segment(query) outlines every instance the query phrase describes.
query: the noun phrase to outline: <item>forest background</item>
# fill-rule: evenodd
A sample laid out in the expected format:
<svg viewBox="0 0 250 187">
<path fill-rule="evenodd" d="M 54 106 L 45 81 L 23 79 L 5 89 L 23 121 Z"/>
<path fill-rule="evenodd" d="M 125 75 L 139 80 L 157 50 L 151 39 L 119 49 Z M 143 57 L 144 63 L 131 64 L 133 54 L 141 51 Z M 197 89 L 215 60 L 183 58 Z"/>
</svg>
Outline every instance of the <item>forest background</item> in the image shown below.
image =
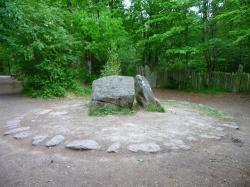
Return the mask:
<svg viewBox="0 0 250 187">
<path fill-rule="evenodd" d="M 81 85 L 90 85 L 93 80 L 102 76 L 117 74 L 134 76 L 138 66 L 148 66 L 152 71 L 189 70 L 195 72 L 210 74 L 214 71 L 227 72 L 237 72 L 240 66 L 241 71 L 250 73 L 250 0 L 133 0 L 124 2 L 120 0 L 0 0 L 0 74 L 11 74 L 22 80 L 25 93 L 34 97 L 61 97 L 70 92 L 80 95 L 89 93 L 89 89 Z"/>
</svg>

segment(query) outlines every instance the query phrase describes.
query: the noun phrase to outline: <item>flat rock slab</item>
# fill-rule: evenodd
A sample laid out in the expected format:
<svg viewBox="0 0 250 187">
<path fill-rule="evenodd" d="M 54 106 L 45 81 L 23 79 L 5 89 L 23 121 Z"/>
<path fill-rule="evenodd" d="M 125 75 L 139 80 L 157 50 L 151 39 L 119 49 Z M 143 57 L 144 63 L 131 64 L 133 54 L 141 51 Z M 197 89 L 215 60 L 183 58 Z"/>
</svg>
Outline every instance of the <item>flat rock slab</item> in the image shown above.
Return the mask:
<svg viewBox="0 0 250 187">
<path fill-rule="evenodd" d="M 100 149 L 100 145 L 94 140 L 75 140 L 71 142 L 66 145 L 65 147 L 70 149 L 79 150 L 93 150 Z"/>
<path fill-rule="evenodd" d="M 43 115 L 48 113 L 52 111 L 51 109 L 45 109 L 47 110 L 43 110 L 37 113 L 39 115 Z"/>
<path fill-rule="evenodd" d="M 37 135 L 33 137 L 32 141 L 32 145 L 37 145 L 45 140 L 48 136 L 46 135 Z"/>
<path fill-rule="evenodd" d="M 200 136 L 201 138 L 210 139 L 220 140 L 222 138 L 220 136 L 212 135 L 205 134 L 201 134 Z"/>
<path fill-rule="evenodd" d="M 30 136 L 31 133 L 28 131 L 23 131 L 25 132 L 21 132 L 14 135 L 13 138 L 18 139 L 23 139 L 29 136 Z"/>
<path fill-rule="evenodd" d="M 142 144 L 131 144 L 128 146 L 128 150 L 132 151 L 133 152 L 141 152 L 152 153 L 159 152 L 161 149 L 159 145 L 154 143 L 146 143 Z"/>
<path fill-rule="evenodd" d="M 107 149 L 108 154 L 109 153 L 117 153 L 119 150 L 121 146 L 120 142 L 117 142 L 113 144 Z"/>
<path fill-rule="evenodd" d="M 46 143 L 46 146 L 49 147 L 55 146 L 59 144 L 65 139 L 64 136 L 60 135 L 57 135 L 55 136 Z"/>
<path fill-rule="evenodd" d="M 22 127 L 18 128 L 12 129 L 4 133 L 4 136 L 18 133 L 29 130 L 31 128 L 29 127 Z"/>
<path fill-rule="evenodd" d="M 54 117 L 59 117 L 68 113 L 67 111 L 58 111 L 56 112 L 50 112 L 49 116 L 50 115 Z"/>
<path fill-rule="evenodd" d="M 193 147 L 192 146 L 185 144 L 182 140 L 176 139 L 174 139 L 169 142 L 163 144 L 170 150 L 180 150 L 178 149 L 185 150 L 189 150 Z M 198 139 L 194 139 L 194 137 L 190 137 L 188 138 L 192 141 L 196 141 Z"/>
<path fill-rule="evenodd" d="M 239 130 L 239 126 L 237 125 L 233 122 L 229 122 L 229 123 L 222 124 L 221 126 L 231 128 L 238 130 Z"/>
</svg>

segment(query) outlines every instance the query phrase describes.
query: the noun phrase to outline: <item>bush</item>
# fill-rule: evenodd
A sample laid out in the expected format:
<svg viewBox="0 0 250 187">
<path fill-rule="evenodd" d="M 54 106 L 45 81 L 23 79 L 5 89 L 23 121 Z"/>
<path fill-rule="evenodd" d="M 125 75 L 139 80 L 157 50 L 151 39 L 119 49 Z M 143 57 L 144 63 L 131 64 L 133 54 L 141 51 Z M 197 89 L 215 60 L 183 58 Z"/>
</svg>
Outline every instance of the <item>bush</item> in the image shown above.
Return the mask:
<svg viewBox="0 0 250 187">
<path fill-rule="evenodd" d="M 109 57 L 107 62 L 104 66 L 103 70 L 101 72 L 101 77 L 115 75 L 120 75 L 121 73 L 121 67 L 120 62 L 119 62 L 117 53 L 112 50 L 110 51 L 109 52 Z"/>
</svg>

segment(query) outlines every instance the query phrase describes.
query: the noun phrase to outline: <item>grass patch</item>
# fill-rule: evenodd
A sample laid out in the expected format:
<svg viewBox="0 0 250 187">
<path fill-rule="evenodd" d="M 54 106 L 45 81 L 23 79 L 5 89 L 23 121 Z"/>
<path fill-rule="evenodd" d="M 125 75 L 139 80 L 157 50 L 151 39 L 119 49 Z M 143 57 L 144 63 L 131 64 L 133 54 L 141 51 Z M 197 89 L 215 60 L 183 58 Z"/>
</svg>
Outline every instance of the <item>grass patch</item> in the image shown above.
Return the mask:
<svg viewBox="0 0 250 187">
<path fill-rule="evenodd" d="M 118 107 L 106 107 L 100 108 L 94 107 L 90 107 L 89 110 L 89 116 L 104 116 L 108 115 L 117 114 L 129 115 L 135 113 L 135 111 L 132 107 L 132 109 L 128 108 Z"/>
<path fill-rule="evenodd" d="M 200 104 L 190 103 L 190 107 L 197 110 L 209 115 L 209 116 L 221 118 L 225 117 L 225 114 L 222 112 L 216 109 L 206 105 Z"/>
<path fill-rule="evenodd" d="M 206 105 L 194 103 L 189 102 L 185 101 L 168 100 L 167 101 L 163 101 L 163 103 L 165 103 L 167 105 L 180 108 L 182 107 L 189 108 L 196 110 L 212 117 L 222 118 L 226 117 L 226 114 L 221 111 L 218 110 L 212 107 Z"/>
<path fill-rule="evenodd" d="M 165 112 L 165 110 L 162 106 L 154 104 L 149 104 L 145 106 L 145 110 L 151 112 L 163 112 L 161 113 Z"/>
<path fill-rule="evenodd" d="M 206 94 L 217 95 L 225 93 L 225 90 L 224 90 L 220 88 L 204 88 L 198 89 L 188 88 L 184 88 L 186 89 L 182 89 L 185 91 L 195 93 L 201 93 Z"/>
<path fill-rule="evenodd" d="M 77 84 L 74 87 L 74 89 L 66 92 L 66 97 L 70 97 L 81 96 L 90 96 L 91 94 L 91 87 L 89 85 L 85 85 Z"/>
</svg>

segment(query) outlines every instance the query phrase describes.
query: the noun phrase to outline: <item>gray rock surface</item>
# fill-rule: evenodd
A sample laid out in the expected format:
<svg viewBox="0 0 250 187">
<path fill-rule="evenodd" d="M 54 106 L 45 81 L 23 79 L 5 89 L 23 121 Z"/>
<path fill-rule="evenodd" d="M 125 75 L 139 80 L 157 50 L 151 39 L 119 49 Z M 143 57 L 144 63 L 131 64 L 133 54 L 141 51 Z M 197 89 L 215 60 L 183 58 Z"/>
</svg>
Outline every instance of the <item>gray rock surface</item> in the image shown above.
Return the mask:
<svg viewBox="0 0 250 187">
<path fill-rule="evenodd" d="M 174 139 L 169 142 L 163 144 L 169 149 L 167 150 L 180 150 L 178 149 L 185 150 L 189 150 L 193 147 L 192 146 L 185 144 L 182 140 Z M 190 140 L 195 140 L 193 139 L 192 138 L 194 138 L 195 137 L 190 138 L 192 139 Z"/>
<path fill-rule="evenodd" d="M 77 150 L 93 150 L 100 149 L 100 145 L 94 140 L 75 140 L 71 142 L 66 145 L 66 148 Z"/>
<path fill-rule="evenodd" d="M 57 135 L 55 136 L 46 143 L 46 146 L 49 147 L 55 146 L 59 144 L 65 139 L 64 136 L 60 135 Z"/>
<path fill-rule="evenodd" d="M 37 135 L 33 137 L 32 141 L 32 145 L 37 145 L 45 140 L 48 136 L 46 135 Z"/>
<path fill-rule="evenodd" d="M 145 106 L 150 104 L 159 105 L 160 105 L 160 103 L 158 99 L 156 98 L 155 97 L 149 83 L 145 77 L 140 75 L 137 75 L 135 78 L 135 94 L 137 103 L 144 107 Z"/>
<path fill-rule="evenodd" d="M 143 152 L 152 153 L 159 152 L 161 149 L 159 145 L 154 143 L 145 143 L 141 144 L 131 144 L 128 146 L 128 150 L 132 151 L 133 152 Z"/>
<path fill-rule="evenodd" d="M 95 80 L 92 85 L 92 91 L 91 106 L 96 107 L 103 107 L 114 106 L 127 107 L 131 108 L 133 105 L 135 93 L 134 84 L 134 79 L 133 77 L 123 76 L 108 76 Z"/>
<path fill-rule="evenodd" d="M 211 139 L 219 140 L 222 138 L 219 136 L 213 135 L 203 134 L 202 134 L 198 136 L 202 137 L 200 138 Z"/>
<path fill-rule="evenodd" d="M 31 128 L 29 127 L 22 127 L 18 128 L 12 129 L 4 133 L 4 136 L 18 133 L 29 130 Z"/>
<path fill-rule="evenodd" d="M 16 118 L 16 119 L 11 120 L 7 122 L 5 127 L 9 128 L 10 129 L 19 128 L 20 126 L 21 119 L 20 118 Z"/>
<path fill-rule="evenodd" d="M 108 153 L 117 153 L 119 150 L 121 146 L 120 142 L 115 142 L 117 143 L 113 143 L 107 150 Z"/>
<path fill-rule="evenodd" d="M 238 130 L 239 130 L 239 127 L 236 123 L 232 122 L 228 122 L 226 123 L 221 125 L 221 126 L 231 128 Z"/>
<path fill-rule="evenodd" d="M 30 136 L 31 133 L 28 131 L 25 131 L 18 133 L 13 136 L 13 138 L 18 139 L 23 139 L 29 136 Z"/>
</svg>

